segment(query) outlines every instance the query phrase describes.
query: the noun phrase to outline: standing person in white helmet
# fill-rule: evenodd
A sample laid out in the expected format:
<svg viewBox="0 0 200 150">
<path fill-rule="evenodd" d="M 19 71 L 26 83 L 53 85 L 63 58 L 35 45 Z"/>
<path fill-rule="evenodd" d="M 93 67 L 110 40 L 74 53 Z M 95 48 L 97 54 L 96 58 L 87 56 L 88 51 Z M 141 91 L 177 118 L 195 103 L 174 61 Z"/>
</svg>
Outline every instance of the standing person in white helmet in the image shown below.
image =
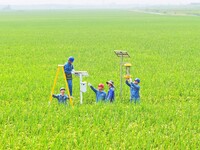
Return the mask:
<svg viewBox="0 0 200 150">
<path fill-rule="evenodd" d="M 139 82 L 140 84 L 140 80 L 141 79 L 137 78 L 133 81 L 135 82 L 132 82 L 132 79 L 126 80 L 126 84 L 130 87 L 130 94 L 131 92 L 130 101 L 133 102 L 133 100 L 136 105 L 136 103 L 140 103 L 140 94 L 139 93 L 140 89 Z"/>
<path fill-rule="evenodd" d="M 74 68 L 73 64 L 74 60 L 74 58 L 75 57 L 71 56 L 68 58 L 68 62 L 65 63 L 64 68 L 65 73 L 68 84 L 69 89 L 71 98 L 72 96 L 72 86 L 73 88 L 72 84 L 73 86 L 72 81 L 72 73 L 73 75 L 75 71 Z"/>
<path fill-rule="evenodd" d="M 115 94 L 114 92 L 115 90 L 114 82 L 111 80 L 109 81 L 107 81 L 106 84 L 108 85 L 109 89 L 108 93 L 106 97 L 106 100 L 112 103 L 114 102 Z"/>
</svg>

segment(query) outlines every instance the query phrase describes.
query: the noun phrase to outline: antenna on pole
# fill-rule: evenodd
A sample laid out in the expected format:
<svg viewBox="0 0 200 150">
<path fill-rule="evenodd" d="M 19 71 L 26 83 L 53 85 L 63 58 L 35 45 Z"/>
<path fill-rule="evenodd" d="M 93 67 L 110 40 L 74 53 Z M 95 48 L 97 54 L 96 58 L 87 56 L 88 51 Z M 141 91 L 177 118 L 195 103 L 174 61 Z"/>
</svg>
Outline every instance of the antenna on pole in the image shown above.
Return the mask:
<svg viewBox="0 0 200 150">
<path fill-rule="evenodd" d="M 130 58 L 130 56 L 127 51 L 121 50 L 114 50 L 114 52 L 119 58 L 120 56 L 120 96 L 122 99 L 122 71 L 123 69 L 122 68 L 124 64 L 123 60 L 125 59 L 123 58 Z"/>
</svg>

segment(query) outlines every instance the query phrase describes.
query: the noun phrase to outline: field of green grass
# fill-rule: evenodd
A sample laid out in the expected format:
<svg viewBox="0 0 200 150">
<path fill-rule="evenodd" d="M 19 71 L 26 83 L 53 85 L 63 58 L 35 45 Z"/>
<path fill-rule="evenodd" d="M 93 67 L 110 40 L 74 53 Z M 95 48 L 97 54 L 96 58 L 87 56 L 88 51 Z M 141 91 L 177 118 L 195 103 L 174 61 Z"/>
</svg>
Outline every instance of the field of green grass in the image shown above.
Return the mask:
<svg viewBox="0 0 200 150">
<path fill-rule="evenodd" d="M 200 103 L 200 33 L 200 18 L 188 16 L 163 16 L 146 14 L 123 10 L 81 10 L 72 10 L 70 11 L 32 11 L 0 12 L 0 138 L 0 149 L 198 149 L 200 136 L 200 117 L 199 113 Z M 75 70 L 87 70 L 90 76 L 83 79 L 97 86 L 100 82 L 104 83 L 111 79 L 115 82 L 116 90 L 116 100 L 114 104 L 95 104 L 95 94 L 89 89 L 84 95 L 83 105 L 79 105 L 79 78 L 74 77 L 74 107 L 58 105 L 54 98 L 52 105 L 48 105 L 50 93 L 58 64 L 64 64 L 69 56 L 75 56 Z M 139 77 L 141 81 L 141 105 L 129 104 L 129 89 L 124 83 L 123 88 L 123 98 L 119 97 L 120 86 L 119 69 L 119 60 L 114 53 L 116 49 L 128 50 L 132 58 L 125 60 L 132 63 L 131 73 L 133 77 Z M 66 86 L 61 73 L 55 91 L 59 93 L 59 87 Z"/>
</svg>

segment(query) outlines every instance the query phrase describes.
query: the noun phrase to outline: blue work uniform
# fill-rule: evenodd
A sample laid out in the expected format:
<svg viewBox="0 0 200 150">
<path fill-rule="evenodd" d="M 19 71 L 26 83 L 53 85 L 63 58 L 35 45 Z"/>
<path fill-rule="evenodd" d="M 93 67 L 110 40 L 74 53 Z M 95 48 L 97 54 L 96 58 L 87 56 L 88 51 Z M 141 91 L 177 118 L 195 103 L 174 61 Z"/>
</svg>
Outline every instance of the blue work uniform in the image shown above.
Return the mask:
<svg viewBox="0 0 200 150">
<path fill-rule="evenodd" d="M 115 94 L 114 93 L 114 87 L 110 87 L 107 95 L 106 100 L 112 102 L 114 101 Z"/>
<path fill-rule="evenodd" d="M 58 103 L 62 103 L 66 104 L 67 102 L 68 96 L 67 95 L 63 95 L 63 96 L 60 94 L 56 94 L 58 95 L 54 95 L 52 96 L 58 100 Z"/>
<path fill-rule="evenodd" d="M 72 96 L 72 70 L 74 69 L 73 65 L 68 62 L 66 62 L 64 66 L 64 69 L 66 77 L 67 80 L 70 93 L 70 96 Z"/>
<path fill-rule="evenodd" d="M 106 97 L 106 93 L 104 91 L 100 91 L 96 89 L 92 86 L 89 87 L 95 92 L 96 96 L 96 101 L 97 103 L 101 101 L 105 101 Z"/>
<path fill-rule="evenodd" d="M 132 82 L 129 83 L 127 80 L 126 83 L 130 88 L 130 91 L 131 95 L 130 99 L 131 103 L 134 99 L 134 103 L 139 102 L 140 102 L 140 97 L 139 93 L 140 87 L 139 85 L 135 84 Z"/>
</svg>

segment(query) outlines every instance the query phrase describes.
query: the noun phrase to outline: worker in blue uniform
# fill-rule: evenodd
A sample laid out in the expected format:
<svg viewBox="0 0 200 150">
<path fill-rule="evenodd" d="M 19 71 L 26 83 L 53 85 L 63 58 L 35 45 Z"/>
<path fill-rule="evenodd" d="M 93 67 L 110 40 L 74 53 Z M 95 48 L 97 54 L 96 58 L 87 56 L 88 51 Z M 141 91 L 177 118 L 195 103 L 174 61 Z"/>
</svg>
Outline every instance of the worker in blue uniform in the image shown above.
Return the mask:
<svg viewBox="0 0 200 150">
<path fill-rule="evenodd" d="M 135 104 L 140 102 L 140 94 L 139 93 L 140 89 L 139 82 L 140 84 L 140 80 L 141 79 L 137 78 L 133 81 L 135 82 L 132 82 L 132 79 L 126 80 L 126 84 L 130 87 L 130 92 L 131 96 L 130 97 L 130 101 L 133 102 L 133 100 Z"/>
<path fill-rule="evenodd" d="M 72 98 L 72 73 L 73 75 L 75 71 L 74 68 L 73 64 L 74 60 L 74 58 L 75 57 L 71 56 L 68 58 L 68 62 L 65 63 L 64 68 L 65 73 L 68 84 L 70 95 Z"/>
<path fill-rule="evenodd" d="M 115 94 L 114 90 L 115 91 L 114 83 L 111 79 L 110 81 L 107 81 L 106 84 L 108 85 L 109 89 L 108 94 L 107 92 L 106 100 L 112 103 L 113 102 L 114 102 Z"/>
<path fill-rule="evenodd" d="M 60 94 L 55 94 L 57 95 L 54 94 L 52 95 L 54 99 L 55 97 L 58 101 L 58 103 L 68 104 L 67 103 L 68 96 L 66 95 L 65 94 L 65 88 L 60 88 Z"/>
<path fill-rule="evenodd" d="M 97 103 L 103 101 L 105 101 L 106 97 L 106 92 L 104 92 L 104 84 L 100 83 L 98 86 L 98 89 L 94 88 L 89 82 L 88 84 L 93 91 L 95 92 L 96 96 L 96 101 Z"/>
</svg>

